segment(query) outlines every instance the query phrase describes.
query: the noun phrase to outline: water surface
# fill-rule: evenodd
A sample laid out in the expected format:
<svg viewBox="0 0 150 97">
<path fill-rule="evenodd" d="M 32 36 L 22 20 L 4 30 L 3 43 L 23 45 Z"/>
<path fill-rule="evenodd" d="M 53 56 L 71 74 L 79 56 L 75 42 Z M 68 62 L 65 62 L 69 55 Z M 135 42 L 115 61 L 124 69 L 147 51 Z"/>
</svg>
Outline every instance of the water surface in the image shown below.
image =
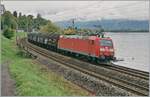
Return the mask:
<svg viewBox="0 0 150 97">
<path fill-rule="evenodd" d="M 150 33 L 112 33 L 108 32 L 110 33 L 106 33 L 106 36 L 110 36 L 113 40 L 115 49 L 115 56 L 120 59 L 123 59 L 124 61 L 115 62 L 115 64 L 116 64 L 132 68 L 144 71 L 149 71 L 150 57 Z"/>
</svg>

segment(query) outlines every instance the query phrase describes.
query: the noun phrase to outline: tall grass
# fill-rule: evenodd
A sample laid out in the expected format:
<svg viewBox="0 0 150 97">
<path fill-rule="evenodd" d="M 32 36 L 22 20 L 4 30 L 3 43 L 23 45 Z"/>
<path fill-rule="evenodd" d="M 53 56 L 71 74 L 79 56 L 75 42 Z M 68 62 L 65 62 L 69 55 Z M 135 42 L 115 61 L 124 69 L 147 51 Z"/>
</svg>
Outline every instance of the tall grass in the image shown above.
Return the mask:
<svg viewBox="0 0 150 97">
<path fill-rule="evenodd" d="M 16 84 L 15 82 L 16 91 L 17 95 L 24 96 L 61 96 L 68 95 L 66 96 L 77 95 L 88 95 L 88 92 L 84 90 L 69 82 L 62 77 L 54 73 L 49 70 L 43 65 L 38 64 L 34 62 L 35 61 L 31 59 L 26 57 L 21 56 L 18 54 L 20 51 L 15 45 L 15 38 L 14 38 L 11 40 L 8 39 L 2 36 L 2 63 L 6 61 L 9 61 L 9 68 L 12 78 L 15 80 Z M 19 35 L 22 36 L 24 35 Z"/>
</svg>

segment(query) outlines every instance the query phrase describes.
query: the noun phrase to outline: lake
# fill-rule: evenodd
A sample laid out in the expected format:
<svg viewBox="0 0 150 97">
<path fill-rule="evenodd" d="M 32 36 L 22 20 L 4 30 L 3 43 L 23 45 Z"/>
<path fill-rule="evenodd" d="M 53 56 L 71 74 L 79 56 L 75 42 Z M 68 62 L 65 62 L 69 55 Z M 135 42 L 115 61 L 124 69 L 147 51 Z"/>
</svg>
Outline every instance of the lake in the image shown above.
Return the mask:
<svg viewBox="0 0 150 97">
<path fill-rule="evenodd" d="M 114 62 L 115 64 L 128 67 L 144 71 L 149 71 L 150 57 L 150 33 L 112 33 L 108 32 L 110 33 L 106 33 L 106 36 L 108 36 L 112 38 L 114 43 L 115 52 L 115 56 L 119 59 L 123 59 L 125 61 Z"/>
</svg>

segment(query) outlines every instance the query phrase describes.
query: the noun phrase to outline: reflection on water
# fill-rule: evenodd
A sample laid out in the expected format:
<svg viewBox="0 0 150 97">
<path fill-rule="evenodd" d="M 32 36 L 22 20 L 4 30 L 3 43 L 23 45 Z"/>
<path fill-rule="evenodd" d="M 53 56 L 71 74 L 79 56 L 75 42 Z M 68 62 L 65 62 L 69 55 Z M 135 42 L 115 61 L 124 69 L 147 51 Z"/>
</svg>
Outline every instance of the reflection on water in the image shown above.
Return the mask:
<svg viewBox="0 0 150 97">
<path fill-rule="evenodd" d="M 145 71 L 149 71 L 150 55 L 150 33 L 106 33 L 106 36 L 108 36 L 112 38 L 114 43 L 115 50 L 116 52 L 115 51 L 115 56 L 118 58 L 123 58 L 124 60 L 125 61 L 116 62 L 116 64 L 129 67 L 132 68 L 133 68 Z"/>
</svg>

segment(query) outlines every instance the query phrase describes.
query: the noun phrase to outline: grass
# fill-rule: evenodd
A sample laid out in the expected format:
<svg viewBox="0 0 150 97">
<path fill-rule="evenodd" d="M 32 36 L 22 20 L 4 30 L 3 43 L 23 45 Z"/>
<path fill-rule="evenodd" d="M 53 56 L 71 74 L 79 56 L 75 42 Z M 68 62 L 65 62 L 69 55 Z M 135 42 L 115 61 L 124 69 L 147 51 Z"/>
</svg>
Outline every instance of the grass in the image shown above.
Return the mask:
<svg viewBox="0 0 150 97">
<path fill-rule="evenodd" d="M 62 77 L 56 74 L 49 70 L 43 65 L 41 65 L 37 63 L 35 63 L 35 61 L 29 58 L 19 55 L 20 50 L 15 46 L 15 38 L 14 38 L 11 40 L 8 39 L 3 36 L 1 36 L 2 40 L 2 63 L 6 61 L 9 61 L 10 64 L 9 67 L 10 72 L 13 79 L 15 80 L 16 90 L 17 95 L 22 96 L 65 96 L 80 95 L 82 96 L 89 95 L 89 93 L 87 91 L 83 90 L 77 86 L 69 82 Z M 24 35 L 19 35 L 22 36 Z"/>
</svg>

